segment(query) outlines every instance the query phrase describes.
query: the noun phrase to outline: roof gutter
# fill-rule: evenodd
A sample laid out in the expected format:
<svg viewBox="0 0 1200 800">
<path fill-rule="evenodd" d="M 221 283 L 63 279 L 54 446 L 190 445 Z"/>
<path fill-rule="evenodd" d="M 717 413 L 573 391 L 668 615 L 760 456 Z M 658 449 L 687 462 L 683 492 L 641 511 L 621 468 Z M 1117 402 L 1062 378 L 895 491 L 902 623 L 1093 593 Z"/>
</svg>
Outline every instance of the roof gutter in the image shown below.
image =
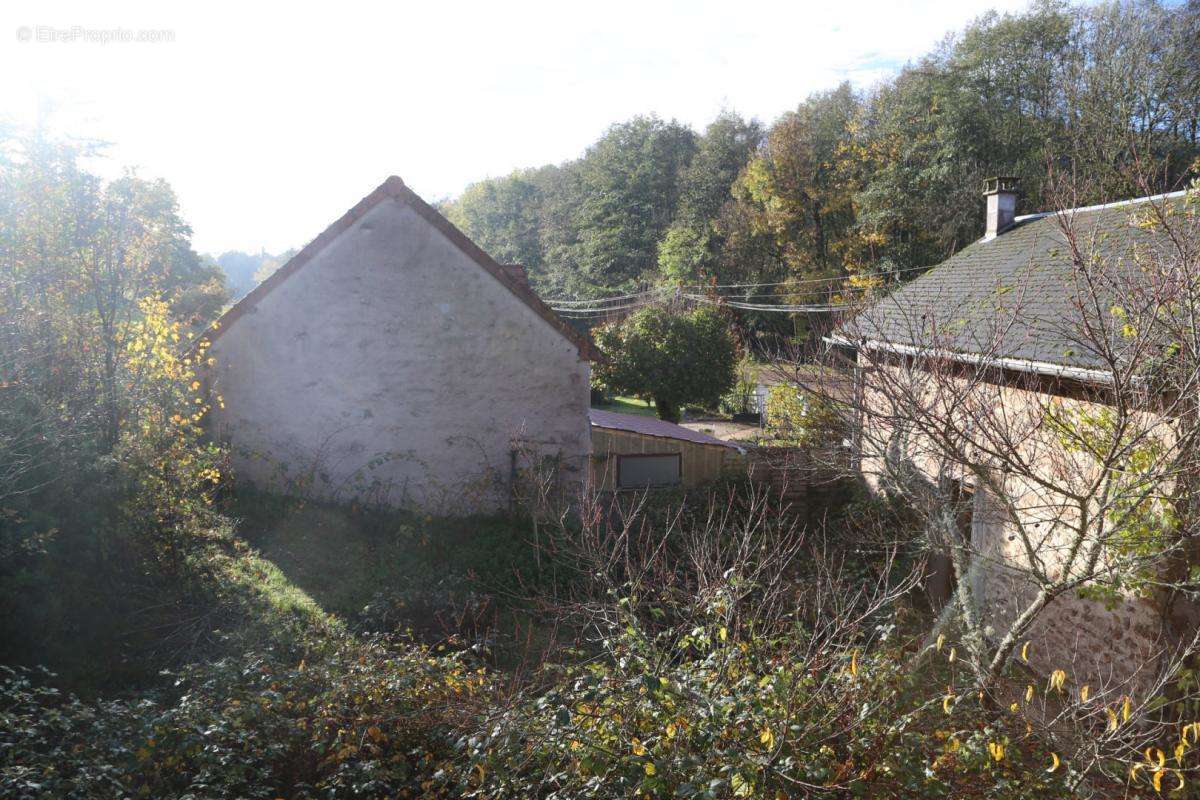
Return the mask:
<svg viewBox="0 0 1200 800">
<path fill-rule="evenodd" d="M 934 348 L 924 348 L 875 340 L 866 340 L 857 344 L 842 336 L 832 335 L 823 338 L 826 343 L 842 346 L 859 347 L 912 356 L 923 356 L 982 366 L 1001 368 L 1104 385 L 1112 385 L 1113 377 L 1110 371 L 1067 366 L 1040 361 L 1002 357 L 992 358 L 974 354 L 956 352 Z"/>
</svg>

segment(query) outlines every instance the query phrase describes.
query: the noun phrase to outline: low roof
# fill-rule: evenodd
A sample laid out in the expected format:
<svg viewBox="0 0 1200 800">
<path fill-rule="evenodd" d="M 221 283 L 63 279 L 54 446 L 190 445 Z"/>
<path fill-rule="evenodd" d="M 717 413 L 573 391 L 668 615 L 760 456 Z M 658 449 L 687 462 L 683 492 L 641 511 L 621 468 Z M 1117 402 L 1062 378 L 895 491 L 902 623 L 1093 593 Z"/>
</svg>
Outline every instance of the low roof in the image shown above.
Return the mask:
<svg viewBox="0 0 1200 800">
<path fill-rule="evenodd" d="M 591 340 L 554 313 L 525 282 L 518 279 L 512 270 L 500 265 L 441 214 L 407 187 L 401 178 L 393 175 L 327 228 L 287 262 L 228 309 L 205 335 L 210 342 L 222 335 L 232 323 L 254 306 L 273 289 L 310 261 L 335 239 L 382 201 L 396 200 L 406 204 L 443 234 L 451 242 L 574 345 L 584 360 L 595 360 L 599 355 Z"/>
<path fill-rule="evenodd" d="M 617 430 L 650 436 L 687 441 L 699 444 L 727 447 L 735 450 L 739 449 L 737 445 L 688 428 L 653 417 L 612 412 L 590 408 L 589 413 L 591 425 L 595 427 Z"/>
<path fill-rule="evenodd" d="M 1098 355 L 1076 337 L 1082 317 L 1073 284 L 1075 276 L 1071 250 L 1062 231 L 1065 222 L 1114 273 L 1113 286 L 1135 276 L 1134 254 L 1166 245 L 1165 235 L 1140 222 L 1145 220 L 1153 202 L 1171 206 L 1183 203 L 1184 191 L 1117 203 L 1023 216 L 996 237 L 975 242 L 842 325 L 836 341 L 858 345 L 889 345 L 900 351 L 934 346 L 952 356 L 988 355 L 988 361 L 1031 371 L 1084 375 L 1103 366 Z M 1093 306 L 1108 309 L 1117 298 Z"/>
</svg>

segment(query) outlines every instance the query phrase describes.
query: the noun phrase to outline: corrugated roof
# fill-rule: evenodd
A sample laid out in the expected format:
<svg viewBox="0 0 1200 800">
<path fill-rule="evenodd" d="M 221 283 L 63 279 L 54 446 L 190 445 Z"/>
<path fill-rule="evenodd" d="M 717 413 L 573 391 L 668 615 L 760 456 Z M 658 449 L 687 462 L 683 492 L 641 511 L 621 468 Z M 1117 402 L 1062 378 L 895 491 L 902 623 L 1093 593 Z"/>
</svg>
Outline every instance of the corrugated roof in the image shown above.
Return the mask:
<svg viewBox="0 0 1200 800">
<path fill-rule="evenodd" d="M 721 446 L 739 450 L 737 445 L 682 426 L 649 416 L 625 414 L 594 409 L 590 409 L 589 414 L 591 425 L 602 428 L 618 430 L 651 436 L 688 441 L 701 444 Z"/>
<path fill-rule="evenodd" d="M 1123 282 L 1137 279 L 1137 256 L 1145 257 L 1168 244 L 1164 233 L 1138 224 L 1151 212 L 1150 201 L 1179 206 L 1184 202 L 1183 192 L 1126 202 L 1022 217 L 1010 228 L 991 240 L 977 241 L 841 326 L 843 334 L 859 343 L 873 341 L 912 347 L 934 347 L 951 353 L 974 354 L 1084 369 L 1102 367 L 1099 354 L 1078 336 L 1086 314 L 1108 313 Z M 1068 221 L 1078 240 L 1105 265 L 1104 286 L 1092 291 L 1077 286 L 1071 251 L 1061 226 Z"/>
</svg>

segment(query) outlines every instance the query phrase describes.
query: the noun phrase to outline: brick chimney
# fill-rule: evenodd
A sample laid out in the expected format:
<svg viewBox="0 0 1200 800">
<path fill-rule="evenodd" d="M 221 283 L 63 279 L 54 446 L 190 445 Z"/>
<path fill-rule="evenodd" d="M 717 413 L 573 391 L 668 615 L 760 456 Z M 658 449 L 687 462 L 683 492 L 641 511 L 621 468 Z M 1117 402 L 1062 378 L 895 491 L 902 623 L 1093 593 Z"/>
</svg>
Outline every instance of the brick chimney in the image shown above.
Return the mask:
<svg viewBox="0 0 1200 800">
<path fill-rule="evenodd" d="M 986 200 L 986 226 L 985 241 L 992 239 L 1012 226 L 1015 218 L 1018 178 L 1011 176 L 1000 176 L 986 179 L 983 193 Z"/>
</svg>

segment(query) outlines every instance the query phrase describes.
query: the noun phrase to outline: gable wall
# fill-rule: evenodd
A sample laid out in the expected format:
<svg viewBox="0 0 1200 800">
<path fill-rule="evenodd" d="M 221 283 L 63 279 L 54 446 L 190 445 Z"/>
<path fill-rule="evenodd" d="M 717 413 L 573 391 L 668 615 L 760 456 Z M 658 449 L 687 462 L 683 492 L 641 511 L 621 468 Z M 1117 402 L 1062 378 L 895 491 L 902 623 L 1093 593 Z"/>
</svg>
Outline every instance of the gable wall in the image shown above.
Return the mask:
<svg viewBox="0 0 1200 800">
<path fill-rule="evenodd" d="M 301 488 L 309 495 L 326 498 L 372 500 L 448 514 L 500 508 L 506 504 L 514 436 L 542 454 L 562 457 L 568 481 L 581 481 L 589 448 L 589 368 L 575 346 L 403 202 L 384 199 L 237 319 L 213 343 L 212 389 L 224 398 L 225 409 L 214 409 L 214 434 L 231 444 L 240 478 L 275 488 Z"/>
</svg>

